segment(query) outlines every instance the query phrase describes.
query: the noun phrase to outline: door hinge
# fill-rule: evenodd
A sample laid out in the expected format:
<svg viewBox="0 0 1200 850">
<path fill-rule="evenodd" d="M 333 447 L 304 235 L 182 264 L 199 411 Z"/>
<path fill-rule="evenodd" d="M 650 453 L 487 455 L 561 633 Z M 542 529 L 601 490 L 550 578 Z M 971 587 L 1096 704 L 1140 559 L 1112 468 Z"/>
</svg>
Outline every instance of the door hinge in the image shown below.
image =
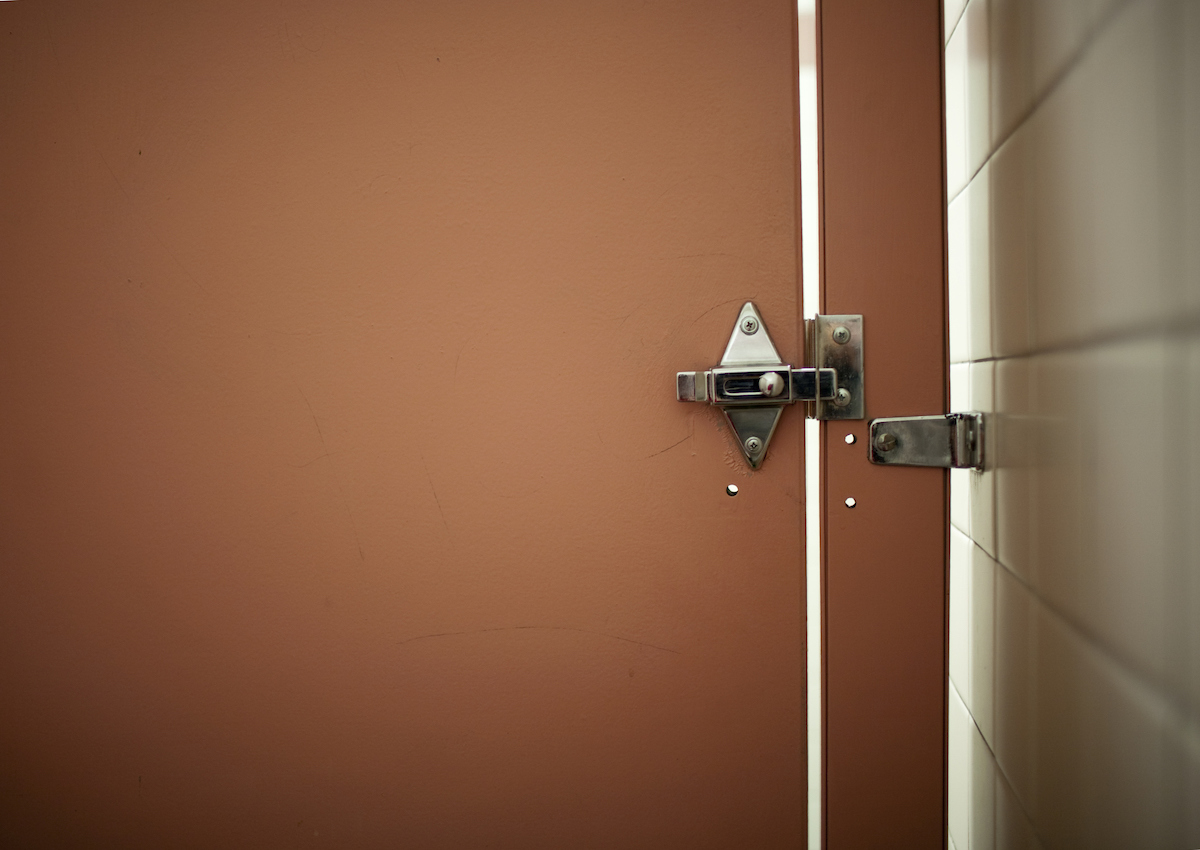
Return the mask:
<svg viewBox="0 0 1200 850">
<path fill-rule="evenodd" d="M 970 468 L 981 470 L 984 464 L 984 414 L 976 412 L 923 416 L 876 418 L 869 423 L 869 460 L 875 464 L 951 468 Z"/>
<path fill-rule="evenodd" d="M 678 401 L 706 402 L 721 409 L 734 432 L 747 463 L 756 470 L 761 464 L 785 405 L 805 401 L 809 418 L 846 420 L 864 418 L 863 383 L 862 317 L 858 315 L 825 315 L 805 322 L 807 365 L 796 368 L 782 361 L 753 302 L 743 304 L 720 364 L 706 371 L 677 372 L 676 387 Z"/>
</svg>

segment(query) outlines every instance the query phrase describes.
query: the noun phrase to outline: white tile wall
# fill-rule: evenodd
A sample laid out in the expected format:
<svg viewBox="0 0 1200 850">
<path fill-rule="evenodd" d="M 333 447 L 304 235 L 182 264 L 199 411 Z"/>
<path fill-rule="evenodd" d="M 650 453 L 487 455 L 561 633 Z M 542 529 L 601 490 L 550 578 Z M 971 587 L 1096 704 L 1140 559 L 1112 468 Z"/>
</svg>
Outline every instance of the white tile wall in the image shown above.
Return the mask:
<svg viewBox="0 0 1200 850">
<path fill-rule="evenodd" d="M 990 166 L 984 163 L 977 178 L 972 180 L 948 205 L 948 291 L 951 320 L 950 357 L 952 363 L 986 359 L 992 357 L 990 238 L 989 224 Z"/>
<path fill-rule="evenodd" d="M 954 198 L 983 164 L 989 153 L 991 131 L 987 89 L 989 84 L 988 70 L 989 32 L 987 0 L 971 0 L 965 7 L 948 39 L 946 50 L 946 96 L 948 183 L 949 197 Z"/>
<path fill-rule="evenodd" d="M 967 35 L 960 19 L 959 26 L 955 27 L 947 43 L 945 57 L 945 95 L 947 182 L 949 197 L 954 199 L 965 185 L 968 179 L 967 160 L 967 120 L 966 116 L 967 62 Z"/>
<path fill-rule="evenodd" d="M 1018 807 L 1031 821 L 1037 818 L 1037 799 L 1034 793 L 1038 751 L 1035 703 L 1036 693 L 1033 668 L 1037 657 L 1034 600 L 1012 573 L 1002 569 L 996 575 L 994 667 L 994 752 Z"/>
<path fill-rule="evenodd" d="M 1187 417 L 1179 443 L 1188 447 L 1179 459 L 1186 469 L 1187 489 L 1181 508 L 1187 533 L 1185 549 L 1181 598 L 1185 601 L 1184 620 L 1188 624 L 1185 657 L 1183 668 L 1187 686 L 1184 690 L 1189 704 L 1195 713 L 1200 705 L 1200 522 L 1195 521 L 1200 512 L 1200 442 L 1194 438 L 1200 431 L 1200 339 L 1192 339 L 1188 345 L 1187 368 L 1182 385 L 1190 387 Z M 1200 792 L 1192 798 L 1200 800 Z M 1200 806 L 1196 815 L 1200 819 Z"/>
<path fill-rule="evenodd" d="M 966 5 L 966 0 L 945 0 L 943 5 L 945 18 L 944 25 L 944 30 L 945 36 L 948 41 L 957 25 Z"/>
<path fill-rule="evenodd" d="M 990 748 L 995 740 L 994 715 L 994 628 L 996 562 L 977 545 L 972 545 L 969 566 L 969 611 L 968 636 L 969 646 L 968 697 L 967 704 L 984 743 Z"/>
<path fill-rule="evenodd" d="M 987 175 L 989 182 L 988 204 L 978 215 L 984 221 L 980 229 L 988 235 L 988 252 L 990 267 L 985 291 L 989 293 L 991 328 L 991 356 L 1010 357 L 1029 353 L 1033 342 L 1032 316 L 1030 302 L 1032 233 L 1030 207 L 1033 190 L 1031 186 L 1029 133 L 1018 133 L 1006 140 L 990 160 Z"/>
<path fill-rule="evenodd" d="M 1185 5 L 1178 29 L 1182 42 L 1183 83 L 1179 91 L 1179 101 L 1176 105 L 1182 120 L 1184 166 L 1179 176 L 1184 196 L 1181 217 L 1183 222 L 1184 302 L 1190 315 L 1200 308 L 1200 241 L 1190 237 L 1200 225 L 1200 5 L 1193 2 Z"/>
<path fill-rule="evenodd" d="M 989 156 L 991 136 L 989 94 L 989 0 L 970 0 L 960 22 L 960 27 L 966 40 L 967 63 L 965 88 L 966 104 L 966 146 L 968 174 L 974 176 Z"/>
<path fill-rule="evenodd" d="M 996 550 L 994 488 L 995 470 L 985 466 L 984 471 L 964 470 L 955 470 L 952 477 L 952 487 L 961 485 L 965 482 L 969 492 L 970 514 L 970 535 L 977 545 L 994 557 Z M 971 362 L 969 386 L 970 409 L 988 414 L 994 412 L 994 387 L 995 365 L 994 361 Z M 994 440 L 985 442 L 984 452 L 988 453 L 989 446 L 994 453 Z"/>
<path fill-rule="evenodd" d="M 957 688 L 952 687 L 950 691 L 949 734 L 953 745 L 950 750 L 949 773 L 949 830 L 951 839 L 957 847 L 970 847 L 979 850 L 991 850 L 994 846 L 996 810 L 996 766 L 993 754 L 975 723 Z"/>
<path fill-rule="evenodd" d="M 953 471 L 951 478 L 950 675 L 950 838 L 955 848 L 1200 847 L 1200 3 L 1195 0 L 972 0 L 945 3 L 951 408 L 989 411 L 987 472 Z"/>
<path fill-rule="evenodd" d="M 997 148 L 1026 115 L 1033 101 L 1032 67 L 1030 62 L 1032 9 L 1030 0 L 990 0 L 989 53 L 990 57 L 989 78 L 989 108 L 993 150 Z"/>
<path fill-rule="evenodd" d="M 1030 1 L 1032 20 L 1029 42 L 1029 58 L 1035 91 L 1043 91 L 1062 72 L 1074 53 L 1079 50 L 1084 40 L 1087 28 L 1089 0 L 1059 0 L 1049 3 Z"/>
<path fill-rule="evenodd" d="M 1035 414 L 1031 358 L 1016 357 L 999 360 L 996 364 L 996 413 L 989 422 L 991 457 L 996 479 L 996 501 L 1002 508 L 997 514 L 997 558 L 1024 581 L 1033 581 L 1033 565 L 1037 553 L 1034 544 L 1037 533 L 1039 513 L 1032 503 L 1040 470 L 1037 462 L 1038 436 L 1041 418 Z"/>
<path fill-rule="evenodd" d="M 969 637 L 970 633 L 969 616 L 972 611 L 970 588 L 972 541 L 953 524 L 951 528 L 950 553 L 949 674 L 952 683 L 960 695 L 969 693 L 970 671 L 969 658 L 970 650 Z"/>
<path fill-rule="evenodd" d="M 998 771 L 995 780 L 995 796 L 994 847 L 1012 850 L 1042 850 L 1043 846 L 1037 836 L 1032 823 L 1024 811 L 1002 772 Z"/>
<path fill-rule="evenodd" d="M 951 524 L 965 534 L 970 535 L 970 505 L 969 472 L 954 469 L 951 473 L 950 511 Z M 955 364 L 950 365 L 950 406 L 952 411 L 970 411 L 970 363 Z"/>
<path fill-rule="evenodd" d="M 948 295 L 948 309 L 950 320 L 949 347 L 951 364 L 966 363 L 971 359 L 971 333 L 973 328 L 971 304 L 970 207 L 968 193 L 964 190 L 950 201 L 947 213 L 948 246 L 947 251 Z"/>
<path fill-rule="evenodd" d="M 977 850 L 992 850 L 995 846 L 995 802 L 997 769 L 994 757 L 979 728 L 973 724 L 970 728 L 970 758 L 971 762 L 968 837 L 968 846 Z"/>
<path fill-rule="evenodd" d="M 950 701 L 948 723 L 949 748 L 948 771 L 948 800 L 950 836 L 956 847 L 967 848 L 970 812 L 971 778 L 971 763 L 970 728 L 973 724 L 970 715 L 955 687 L 950 687 L 949 692 Z"/>
<path fill-rule="evenodd" d="M 1032 358 L 1036 385 L 1039 460 L 1031 506 L 1042 519 L 1052 514 L 1059 521 L 1039 523 L 1035 544 L 1034 582 L 1043 597 L 1110 650 L 1151 675 L 1161 675 L 1164 644 L 1166 546 L 1164 404 L 1165 350 L 1162 341 L 1142 339 L 1130 342 Z M 1114 399 L 1134 399 L 1149 415 L 1114 415 Z"/>
</svg>

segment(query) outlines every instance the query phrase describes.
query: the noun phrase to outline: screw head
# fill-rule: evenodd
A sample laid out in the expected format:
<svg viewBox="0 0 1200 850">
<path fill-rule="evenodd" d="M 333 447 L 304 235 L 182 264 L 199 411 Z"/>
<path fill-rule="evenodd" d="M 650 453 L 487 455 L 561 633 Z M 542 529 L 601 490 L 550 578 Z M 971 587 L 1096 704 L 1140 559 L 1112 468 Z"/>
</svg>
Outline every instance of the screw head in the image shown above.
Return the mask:
<svg viewBox="0 0 1200 850">
<path fill-rule="evenodd" d="M 883 431 L 876 436 L 874 443 L 877 450 L 884 453 L 892 451 L 897 446 L 897 438 L 892 434 Z"/>
<path fill-rule="evenodd" d="M 836 344 L 845 344 L 850 341 L 851 335 L 849 329 L 844 326 L 836 326 L 832 332 L 832 338 Z"/>
<path fill-rule="evenodd" d="M 751 335 L 756 333 L 759 328 L 759 324 L 758 320 L 751 316 L 747 316 L 741 321 L 740 328 L 744 334 Z"/>
<path fill-rule="evenodd" d="M 751 454 L 756 454 L 761 451 L 763 447 L 763 443 L 760 438 L 752 436 L 752 437 L 747 438 L 744 444 L 746 451 Z"/>
<path fill-rule="evenodd" d="M 845 407 L 849 405 L 851 401 L 851 393 L 846 388 L 839 388 L 833 401 L 836 407 Z"/>
</svg>

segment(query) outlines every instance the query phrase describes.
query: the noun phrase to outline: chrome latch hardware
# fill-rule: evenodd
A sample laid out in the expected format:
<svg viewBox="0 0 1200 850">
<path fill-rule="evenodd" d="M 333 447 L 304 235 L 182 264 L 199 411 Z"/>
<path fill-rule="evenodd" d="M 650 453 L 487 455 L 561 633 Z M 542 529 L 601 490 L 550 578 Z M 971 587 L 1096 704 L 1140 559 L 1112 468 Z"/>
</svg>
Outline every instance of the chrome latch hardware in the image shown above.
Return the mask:
<svg viewBox="0 0 1200 850">
<path fill-rule="evenodd" d="M 806 322 L 806 331 L 814 337 L 807 347 L 813 353 L 815 366 L 795 368 L 783 362 L 767 332 L 764 321 L 752 302 L 744 303 L 719 365 L 706 371 L 677 373 L 677 397 L 678 401 L 705 402 L 721 408 L 737 438 L 746 461 L 752 468 L 759 469 L 785 405 L 800 401 L 812 403 L 817 418 L 862 418 L 862 379 L 861 316 L 819 316 L 813 323 Z"/>
<path fill-rule="evenodd" d="M 677 399 L 681 401 L 705 401 L 717 406 L 772 405 L 788 404 L 798 401 L 833 400 L 837 391 L 837 372 L 832 369 L 792 368 L 784 364 L 749 367 L 719 367 L 702 372 L 677 372 Z"/>
<path fill-rule="evenodd" d="M 952 468 L 983 469 L 984 417 L 980 412 L 926 416 L 879 418 L 869 422 L 869 459 L 875 464 Z"/>
<path fill-rule="evenodd" d="M 863 316 L 845 314 L 841 315 L 819 315 L 805 323 L 809 359 L 815 366 L 834 370 L 837 375 L 837 391 L 832 399 L 821 398 L 816 401 L 810 416 L 819 420 L 855 420 L 865 418 L 865 404 L 863 388 Z"/>
</svg>

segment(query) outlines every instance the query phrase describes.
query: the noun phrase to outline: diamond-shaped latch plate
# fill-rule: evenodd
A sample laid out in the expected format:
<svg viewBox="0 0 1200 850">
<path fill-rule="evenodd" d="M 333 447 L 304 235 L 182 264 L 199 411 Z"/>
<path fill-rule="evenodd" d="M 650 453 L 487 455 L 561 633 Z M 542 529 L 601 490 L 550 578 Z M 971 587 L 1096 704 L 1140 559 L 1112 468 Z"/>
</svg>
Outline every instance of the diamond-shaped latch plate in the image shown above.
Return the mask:
<svg viewBox="0 0 1200 850">
<path fill-rule="evenodd" d="M 681 401 L 705 402 L 721 408 L 735 435 L 747 463 L 755 470 L 761 466 L 784 407 L 798 401 L 834 401 L 838 396 L 838 378 L 836 370 L 831 368 L 794 368 L 783 362 L 769 335 L 762 317 L 751 301 L 742 306 L 719 366 L 702 372 L 677 372 L 677 399 Z"/>
</svg>

